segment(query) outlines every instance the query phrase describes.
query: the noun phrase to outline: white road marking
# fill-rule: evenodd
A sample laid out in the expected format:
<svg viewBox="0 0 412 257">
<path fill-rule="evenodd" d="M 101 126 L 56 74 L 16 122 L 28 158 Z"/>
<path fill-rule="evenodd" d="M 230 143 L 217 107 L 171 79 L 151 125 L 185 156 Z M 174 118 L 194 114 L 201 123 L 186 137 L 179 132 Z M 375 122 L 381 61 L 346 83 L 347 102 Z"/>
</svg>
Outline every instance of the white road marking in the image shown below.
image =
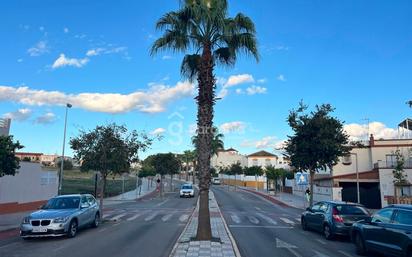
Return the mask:
<svg viewBox="0 0 412 257">
<path fill-rule="evenodd" d="M 0 246 L 0 250 L 2 248 L 4 248 L 15 245 L 21 243 L 19 242 L 13 242 L 15 243 L 11 243 L 6 245 Z"/>
<path fill-rule="evenodd" d="M 293 227 L 287 226 L 275 226 L 259 225 L 228 225 L 229 227 L 238 228 L 268 228 L 285 229 L 293 229 Z"/>
<path fill-rule="evenodd" d="M 169 220 L 173 215 L 175 213 L 170 213 L 166 215 L 161 218 L 162 221 L 165 222 Z"/>
<path fill-rule="evenodd" d="M 158 207 L 164 204 L 169 200 L 167 199 L 165 200 L 164 201 L 157 204 L 154 206 Z"/>
<path fill-rule="evenodd" d="M 292 221 L 287 218 L 280 217 L 279 219 L 283 221 L 283 222 L 291 225 L 295 225 L 295 222 Z"/>
<path fill-rule="evenodd" d="M 256 210 L 260 211 L 262 210 L 258 207 L 255 207 Z"/>
<path fill-rule="evenodd" d="M 132 221 L 136 219 L 140 216 L 142 215 L 142 213 L 138 213 L 128 218 L 127 221 Z"/>
<path fill-rule="evenodd" d="M 112 221 L 117 221 L 118 220 L 127 214 L 128 213 L 124 213 L 120 214 L 110 219 Z"/>
<path fill-rule="evenodd" d="M 313 257 L 329 257 L 329 256 L 324 254 L 317 251 L 314 251 L 316 255 Z"/>
<path fill-rule="evenodd" d="M 189 216 L 190 215 L 184 214 L 180 216 L 179 219 L 180 222 L 186 222 L 188 220 Z"/>
<path fill-rule="evenodd" d="M 105 228 L 103 228 L 99 230 L 98 229 L 98 233 L 100 233 L 108 229 L 107 228 L 106 226 Z"/>
<path fill-rule="evenodd" d="M 239 217 L 235 214 L 232 214 L 231 217 L 232 221 L 239 224 L 241 222 Z"/>
<path fill-rule="evenodd" d="M 301 219 L 299 218 L 295 218 L 296 221 L 300 223 L 301 221 Z"/>
<path fill-rule="evenodd" d="M 294 245 L 281 240 L 277 238 L 276 239 L 276 248 L 283 248 L 287 250 L 296 257 L 302 257 L 295 249 L 298 247 Z"/>
<path fill-rule="evenodd" d="M 120 225 L 122 223 L 116 223 L 112 225 L 112 227 Z"/>
<path fill-rule="evenodd" d="M 259 220 L 253 216 L 248 216 L 249 221 L 254 224 L 256 225 L 259 224 Z"/>
<path fill-rule="evenodd" d="M 158 212 L 154 212 L 148 216 L 144 219 L 146 222 L 151 220 L 155 218 L 158 214 Z"/>
<path fill-rule="evenodd" d="M 327 243 L 320 239 L 316 239 L 316 241 L 324 245 L 328 244 Z"/>
<path fill-rule="evenodd" d="M 257 215 L 268 223 L 273 225 L 277 225 L 277 222 L 271 218 L 261 213 L 256 213 Z"/>
<path fill-rule="evenodd" d="M 340 250 L 338 252 L 345 256 L 350 257 L 354 257 L 354 256 L 344 251 Z"/>
</svg>

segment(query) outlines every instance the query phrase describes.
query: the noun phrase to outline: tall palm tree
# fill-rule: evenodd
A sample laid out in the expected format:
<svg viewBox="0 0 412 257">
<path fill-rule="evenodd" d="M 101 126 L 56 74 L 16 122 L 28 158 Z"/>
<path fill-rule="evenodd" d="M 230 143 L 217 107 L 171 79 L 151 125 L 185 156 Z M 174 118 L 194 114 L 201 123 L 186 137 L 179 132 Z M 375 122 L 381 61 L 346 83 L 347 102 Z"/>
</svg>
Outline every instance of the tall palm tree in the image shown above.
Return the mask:
<svg viewBox="0 0 412 257">
<path fill-rule="evenodd" d="M 197 131 L 198 141 L 197 146 L 199 174 L 199 181 L 200 197 L 198 226 L 196 240 L 211 240 L 211 231 L 208 198 L 210 176 L 209 176 L 213 131 L 212 133 L 214 111 L 216 82 L 214 72 L 214 65 L 233 66 L 237 59 L 238 55 L 243 53 L 254 57 L 258 61 L 258 55 L 255 26 L 250 18 L 241 13 L 232 18 L 228 16 L 228 5 L 226 0 L 181 0 L 180 9 L 176 11 L 172 11 L 167 13 L 157 21 L 156 28 L 164 34 L 153 43 L 151 50 L 152 55 L 162 50 L 170 50 L 174 52 L 181 52 L 186 54 L 181 65 L 181 74 L 191 81 L 197 78 L 198 94 L 196 100 L 198 105 L 197 120 Z M 192 54 L 186 53 L 193 50 Z"/>
</svg>

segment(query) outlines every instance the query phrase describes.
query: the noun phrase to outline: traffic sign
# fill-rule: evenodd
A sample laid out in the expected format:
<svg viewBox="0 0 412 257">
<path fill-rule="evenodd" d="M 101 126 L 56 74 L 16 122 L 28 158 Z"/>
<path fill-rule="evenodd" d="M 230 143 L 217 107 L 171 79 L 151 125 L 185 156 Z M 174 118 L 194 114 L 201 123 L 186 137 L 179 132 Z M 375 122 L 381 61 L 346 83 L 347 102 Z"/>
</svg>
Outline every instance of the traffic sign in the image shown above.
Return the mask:
<svg viewBox="0 0 412 257">
<path fill-rule="evenodd" d="M 295 180 L 297 185 L 308 185 L 308 175 L 307 173 L 297 172 L 295 175 Z"/>
</svg>

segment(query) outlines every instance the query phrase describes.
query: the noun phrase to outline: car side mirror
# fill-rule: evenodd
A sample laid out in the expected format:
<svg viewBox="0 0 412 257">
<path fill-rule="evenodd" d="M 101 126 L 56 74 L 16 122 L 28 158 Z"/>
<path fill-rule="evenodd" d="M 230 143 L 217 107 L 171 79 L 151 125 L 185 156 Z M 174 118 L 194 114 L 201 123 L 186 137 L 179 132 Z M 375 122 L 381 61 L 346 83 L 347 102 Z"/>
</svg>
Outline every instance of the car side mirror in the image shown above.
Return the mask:
<svg viewBox="0 0 412 257">
<path fill-rule="evenodd" d="M 308 208 L 307 206 L 306 211 L 313 212 L 313 211 L 309 206 Z"/>
<path fill-rule="evenodd" d="M 45 205 L 42 205 L 38 207 L 38 210 L 40 210 L 44 209 Z"/>
<path fill-rule="evenodd" d="M 88 208 L 89 206 L 90 205 L 83 203 L 85 204 L 81 204 L 80 207 L 82 209 Z"/>
</svg>

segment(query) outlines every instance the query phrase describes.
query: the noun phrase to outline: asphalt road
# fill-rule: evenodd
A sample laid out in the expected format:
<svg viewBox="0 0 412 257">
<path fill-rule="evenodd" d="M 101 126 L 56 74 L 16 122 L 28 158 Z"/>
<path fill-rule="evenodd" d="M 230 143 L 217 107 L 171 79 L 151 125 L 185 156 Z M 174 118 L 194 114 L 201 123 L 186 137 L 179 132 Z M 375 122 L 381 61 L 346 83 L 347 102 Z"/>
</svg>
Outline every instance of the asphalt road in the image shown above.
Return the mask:
<svg viewBox="0 0 412 257">
<path fill-rule="evenodd" d="M 242 257 L 271 257 L 275 256 L 282 257 L 353 257 L 357 256 L 354 247 L 347 238 L 339 238 L 333 241 L 328 241 L 321 235 L 316 232 L 302 230 L 300 224 L 300 217 L 301 211 L 294 208 L 280 206 L 272 203 L 255 194 L 239 190 L 235 191 L 232 187 L 229 191 L 227 186 L 213 186 L 213 191 L 230 230 L 236 241 Z"/>
<path fill-rule="evenodd" d="M 74 238 L 70 239 L 66 238 L 52 238 L 34 239 L 25 241 L 17 237 L 6 239 L 0 241 L 0 257 L 7 257 L 84 257 L 96 256 L 103 257 L 129 257 L 133 256 L 146 257 L 163 257 L 168 256 L 187 222 L 187 221 L 195 206 L 197 198 L 185 199 L 179 198 L 178 191 L 171 193 L 166 193 L 163 199 L 158 197 L 151 199 L 123 203 L 110 206 L 108 211 L 104 212 L 104 217 L 107 221 L 95 229 L 91 228 L 79 231 L 78 235 Z"/>
</svg>

